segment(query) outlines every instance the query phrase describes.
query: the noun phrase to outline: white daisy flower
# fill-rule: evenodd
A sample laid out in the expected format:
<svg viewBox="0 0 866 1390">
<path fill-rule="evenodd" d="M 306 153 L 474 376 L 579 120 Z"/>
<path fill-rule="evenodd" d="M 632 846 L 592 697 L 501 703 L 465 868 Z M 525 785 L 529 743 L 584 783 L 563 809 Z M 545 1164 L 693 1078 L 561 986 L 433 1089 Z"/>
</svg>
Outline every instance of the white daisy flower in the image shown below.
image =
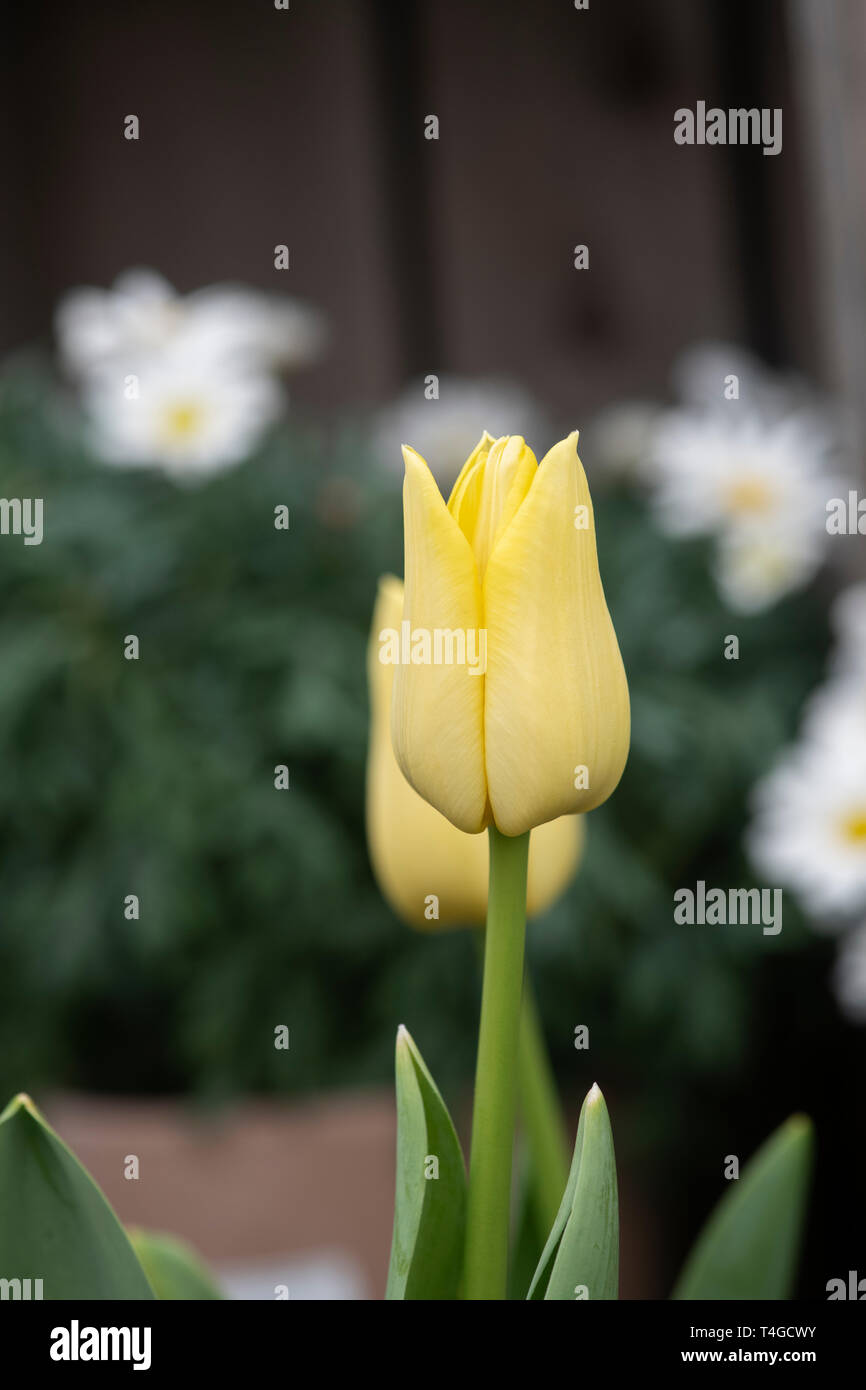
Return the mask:
<svg viewBox="0 0 866 1390">
<path fill-rule="evenodd" d="M 55 327 L 62 360 L 69 371 L 76 375 L 104 366 L 113 359 L 140 355 L 143 351 L 163 349 L 177 330 L 181 317 L 178 299 L 168 282 L 155 272 L 142 269 L 127 272 L 118 278 L 113 289 L 82 288 L 69 291 L 61 301 L 55 315 Z"/>
<path fill-rule="evenodd" d="M 504 379 L 467 379 L 448 375 L 439 377 L 438 399 L 425 398 L 425 380 L 421 379 L 408 386 L 398 399 L 381 412 L 375 425 L 372 444 L 375 454 L 385 467 L 403 472 L 401 446 L 409 441 L 426 460 L 443 489 L 448 489 L 478 441 L 482 427 L 497 437 L 503 434 L 518 434 L 529 440 L 545 438 L 546 428 L 539 406 L 523 389 Z"/>
<path fill-rule="evenodd" d="M 271 378 L 231 371 L 189 357 L 168 355 L 148 364 L 136 375 L 104 371 L 90 376 L 85 383 L 84 393 L 94 451 L 107 462 L 123 466 L 158 465 L 177 480 L 195 480 L 239 462 L 251 453 L 265 429 L 275 420 L 282 406 L 282 391 Z"/>
<path fill-rule="evenodd" d="M 807 528 L 826 534 L 825 520 L 828 485 L 826 462 L 831 442 L 808 416 L 791 415 L 770 423 L 755 413 L 735 410 L 721 420 L 713 413 L 675 410 L 664 415 L 655 431 L 650 452 L 657 489 L 654 504 L 664 529 L 675 535 L 696 535 L 716 530 L 765 529 L 769 526 Z"/>
<path fill-rule="evenodd" d="M 838 695 L 813 706 L 802 739 L 784 754 L 779 764 L 753 791 L 755 816 L 746 835 L 751 860 L 767 879 L 793 889 L 817 925 L 837 930 L 850 916 L 866 909 L 866 710 L 860 700 Z"/>
<path fill-rule="evenodd" d="M 133 372 L 148 357 L 166 352 L 187 353 L 244 368 L 295 368 L 318 357 L 325 337 L 322 316 L 310 308 L 287 299 L 232 286 L 211 286 L 183 297 L 158 273 L 141 268 L 121 275 L 110 290 L 87 288 L 72 291 L 62 300 L 56 315 L 56 329 L 62 358 L 71 375 L 78 376 L 115 364 Z"/>
<path fill-rule="evenodd" d="M 846 934 L 840 943 L 832 978 L 834 992 L 843 1013 L 855 1023 L 866 1024 L 866 921 Z"/>
<path fill-rule="evenodd" d="M 733 607 L 755 611 L 809 581 L 820 564 L 826 541 L 826 499 L 838 484 L 830 472 L 831 438 L 816 415 L 803 411 L 774 419 L 731 402 L 730 412 L 675 410 L 662 416 L 651 442 L 646 473 L 652 487 L 651 502 L 663 531 L 685 537 L 715 532 L 721 540 L 716 572 L 723 592 Z"/>
</svg>

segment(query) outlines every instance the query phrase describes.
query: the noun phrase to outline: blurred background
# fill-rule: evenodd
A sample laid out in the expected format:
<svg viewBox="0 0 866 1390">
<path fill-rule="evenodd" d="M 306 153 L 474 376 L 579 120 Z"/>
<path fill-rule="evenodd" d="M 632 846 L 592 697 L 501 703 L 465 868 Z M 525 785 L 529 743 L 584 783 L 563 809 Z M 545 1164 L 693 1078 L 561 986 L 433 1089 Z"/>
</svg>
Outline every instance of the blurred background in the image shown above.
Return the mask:
<svg viewBox="0 0 866 1390">
<path fill-rule="evenodd" d="M 634 720 L 632 756 L 617 795 L 589 818 L 584 864 L 566 895 L 529 930 L 529 962 L 571 1127 L 592 1081 L 606 1090 L 623 1182 L 624 1297 L 662 1297 L 722 1184 L 724 1155 L 746 1156 L 794 1109 L 815 1117 L 819 1158 L 798 1294 L 811 1299 L 866 1260 L 859 1182 L 866 1033 L 866 560 L 847 499 L 864 496 L 866 19 L 856 1 L 608 3 L 438 3 L 151 4 L 49 3 L 9 14 L 3 54 L 0 441 L 3 497 L 44 499 L 43 544 L 0 536 L 0 1076 L 3 1093 L 31 1090 L 125 1218 L 190 1237 L 242 1296 L 268 1296 L 285 1275 L 295 1297 L 381 1297 L 390 1240 L 393 1171 L 392 1056 L 396 1025 L 406 1023 L 455 1111 L 466 1119 L 478 1005 L 477 959 L 470 932 L 412 933 L 383 902 L 365 847 L 366 645 L 378 575 L 402 572 L 401 441 L 421 449 L 446 490 L 482 430 L 524 433 L 538 455 L 576 426 L 595 501 L 602 577 L 630 679 Z M 675 924 L 672 894 L 696 885 L 784 887 L 784 930 Z M 676 144 L 673 112 L 697 104 L 783 110 L 783 148 Z M 846 501 L 846 534 L 828 529 L 826 502 Z M 141 1155 L 141 1182 L 122 1179 L 128 1153 Z M 589 1052 L 573 1048 L 578 1024 L 590 1028 Z"/>
</svg>

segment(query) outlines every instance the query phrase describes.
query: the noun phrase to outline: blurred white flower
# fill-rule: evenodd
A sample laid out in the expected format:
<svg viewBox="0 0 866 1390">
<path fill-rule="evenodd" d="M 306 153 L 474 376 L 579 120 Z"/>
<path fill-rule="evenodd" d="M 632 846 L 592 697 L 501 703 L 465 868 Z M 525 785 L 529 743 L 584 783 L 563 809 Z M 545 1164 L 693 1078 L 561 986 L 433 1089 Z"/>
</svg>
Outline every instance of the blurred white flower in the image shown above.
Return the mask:
<svg viewBox="0 0 866 1390">
<path fill-rule="evenodd" d="M 793 889 L 818 927 L 837 929 L 851 916 L 866 910 L 866 705 L 840 686 L 831 697 L 813 705 L 801 739 L 784 754 L 779 764 L 753 789 L 754 818 L 747 832 L 747 847 L 755 865 L 767 879 Z"/>
<path fill-rule="evenodd" d="M 317 311 L 287 299 L 233 286 L 211 286 L 181 297 L 164 278 L 152 270 L 138 269 L 120 275 L 111 289 L 84 288 L 71 291 L 62 300 L 56 315 L 56 330 L 62 358 L 68 371 L 77 377 L 112 364 L 133 373 L 145 359 L 168 351 L 203 356 L 220 364 L 232 364 L 242 368 L 295 368 L 316 359 L 324 343 L 324 321 Z"/>
<path fill-rule="evenodd" d="M 826 541 L 826 499 L 837 482 L 831 471 L 833 439 L 818 416 L 803 410 L 774 418 L 737 402 L 726 402 L 727 409 L 682 409 L 665 412 L 653 434 L 645 472 L 652 490 L 651 501 L 662 529 L 670 534 L 686 536 L 715 533 L 721 542 L 715 571 L 724 595 L 732 607 L 754 611 L 771 604 L 785 593 L 808 582 L 821 563 Z"/>
<path fill-rule="evenodd" d="M 833 988 L 841 1009 L 853 1022 L 866 1024 L 866 921 L 846 934 L 840 943 L 833 973 Z"/>
<path fill-rule="evenodd" d="M 193 481 L 238 462 L 250 454 L 262 432 L 279 415 L 283 394 L 273 378 L 234 371 L 189 357 L 168 354 L 146 364 L 133 379 L 108 370 L 91 374 L 84 386 L 85 403 L 90 420 L 93 450 L 108 463 L 127 466 L 158 465 L 176 479 Z"/>
<path fill-rule="evenodd" d="M 681 354 L 674 364 L 672 378 L 676 393 L 685 406 L 726 411 L 731 409 L 731 377 L 736 377 L 736 399 L 749 411 L 759 410 L 775 416 L 789 412 L 802 398 L 804 386 L 796 380 L 773 373 L 752 351 L 740 345 L 721 342 L 708 342 L 695 345 Z"/>
<path fill-rule="evenodd" d="M 520 434 L 531 443 L 545 436 L 545 423 L 538 404 L 520 387 L 505 379 L 471 379 L 445 375 L 439 378 L 439 399 L 425 399 L 425 380 L 421 379 L 409 385 L 396 400 L 379 414 L 374 428 L 373 449 L 385 467 L 403 472 L 401 446 L 409 442 L 424 458 L 443 489 L 451 485 L 477 443 L 483 428 L 497 437 L 503 434 Z"/>
<path fill-rule="evenodd" d="M 211 286 L 182 297 L 157 272 L 141 269 L 121 274 L 112 289 L 81 289 L 70 292 L 57 308 L 56 325 L 61 354 L 68 371 L 79 380 L 94 452 L 112 464 L 161 466 L 175 478 L 198 478 L 248 457 L 281 408 L 285 399 L 273 373 L 312 361 L 322 349 L 324 321 L 317 312 L 286 299 L 232 286 Z"/>
<path fill-rule="evenodd" d="M 634 400 L 609 405 L 595 417 L 587 431 L 588 441 L 587 454 L 595 466 L 605 469 L 613 476 L 640 481 L 644 475 L 649 448 L 656 423 L 664 412 L 662 407 L 650 401 Z"/>
<path fill-rule="evenodd" d="M 808 417 L 788 416 L 769 424 L 754 413 L 733 408 L 722 418 L 706 412 L 676 410 L 664 413 L 654 433 L 650 454 L 657 489 L 653 502 L 665 529 L 675 534 L 695 535 L 715 530 L 762 529 L 773 523 L 782 527 L 808 525 L 825 533 L 827 485 L 823 464 L 831 445 Z"/>
<path fill-rule="evenodd" d="M 780 526 L 728 528 L 719 536 L 713 570 L 720 593 L 730 608 L 743 613 L 755 613 L 770 607 L 787 593 L 805 584 L 820 566 L 823 556 L 823 537 L 814 529 L 804 526 L 797 530 L 789 524 Z"/>
<path fill-rule="evenodd" d="M 55 328 L 62 360 L 69 371 L 77 375 L 131 354 L 137 357 L 143 351 L 162 348 L 171 339 L 181 318 L 176 297 L 170 285 L 157 273 L 146 270 L 132 270 L 120 276 L 112 289 L 80 288 L 68 292 L 61 301 L 55 315 Z"/>
</svg>

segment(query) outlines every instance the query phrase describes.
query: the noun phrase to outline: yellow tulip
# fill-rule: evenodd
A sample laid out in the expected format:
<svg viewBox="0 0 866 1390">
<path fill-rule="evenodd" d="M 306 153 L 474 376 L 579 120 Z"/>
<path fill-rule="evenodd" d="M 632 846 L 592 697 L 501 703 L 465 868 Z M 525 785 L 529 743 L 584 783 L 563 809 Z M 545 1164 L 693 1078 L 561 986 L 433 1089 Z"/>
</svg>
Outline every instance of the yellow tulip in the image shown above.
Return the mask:
<svg viewBox="0 0 866 1390">
<path fill-rule="evenodd" d="M 425 461 L 412 448 L 404 447 L 405 592 L 403 618 L 410 656 L 396 664 L 392 709 L 392 742 L 399 764 L 415 791 L 462 831 L 476 834 L 492 822 L 504 835 L 515 836 L 562 816 L 590 811 L 608 798 L 621 777 L 629 750 L 630 720 L 627 680 L 599 574 L 592 504 L 574 433 L 551 449 L 539 464 L 520 436 L 493 439 L 485 433 L 463 469 L 446 504 Z M 483 675 L 467 661 L 430 659 L 432 635 L 458 633 L 486 652 Z"/>
<path fill-rule="evenodd" d="M 395 666 L 381 662 L 381 633 L 398 630 L 403 616 L 403 584 L 391 575 L 380 580 L 368 651 L 368 671 L 371 711 L 367 775 L 367 830 L 371 861 L 381 890 L 397 914 L 412 926 L 433 930 L 447 925 L 483 925 L 487 911 L 489 846 L 487 834 L 469 835 L 457 829 L 410 786 L 397 763 L 391 743 L 390 714 Z M 583 820 L 569 815 L 542 826 L 530 839 L 527 910 L 531 917 L 543 911 L 562 894 L 577 868 L 583 841 Z"/>
</svg>

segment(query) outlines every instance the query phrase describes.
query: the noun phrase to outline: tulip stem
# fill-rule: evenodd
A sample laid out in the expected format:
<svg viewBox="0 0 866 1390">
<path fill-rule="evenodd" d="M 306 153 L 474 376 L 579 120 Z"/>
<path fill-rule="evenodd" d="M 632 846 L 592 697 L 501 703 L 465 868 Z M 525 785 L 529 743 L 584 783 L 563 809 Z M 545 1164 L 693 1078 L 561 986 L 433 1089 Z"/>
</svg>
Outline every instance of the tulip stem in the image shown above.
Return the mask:
<svg viewBox="0 0 866 1390">
<path fill-rule="evenodd" d="M 530 1160 L 530 1196 L 537 1221 L 545 1241 L 555 1221 L 568 1179 L 570 1158 L 560 1103 L 531 983 L 527 977 L 524 987 L 519 1049 L 519 1104 L 521 1124 L 525 1134 Z"/>
<path fill-rule="evenodd" d="M 506 1297 L 513 1146 L 517 1103 L 518 1058 L 524 955 L 529 834 L 508 838 L 491 825 L 489 832 L 490 850 L 489 887 L 480 1024 L 473 1111 L 463 1296 L 470 1300 L 498 1300 Z"/>
</svg>

